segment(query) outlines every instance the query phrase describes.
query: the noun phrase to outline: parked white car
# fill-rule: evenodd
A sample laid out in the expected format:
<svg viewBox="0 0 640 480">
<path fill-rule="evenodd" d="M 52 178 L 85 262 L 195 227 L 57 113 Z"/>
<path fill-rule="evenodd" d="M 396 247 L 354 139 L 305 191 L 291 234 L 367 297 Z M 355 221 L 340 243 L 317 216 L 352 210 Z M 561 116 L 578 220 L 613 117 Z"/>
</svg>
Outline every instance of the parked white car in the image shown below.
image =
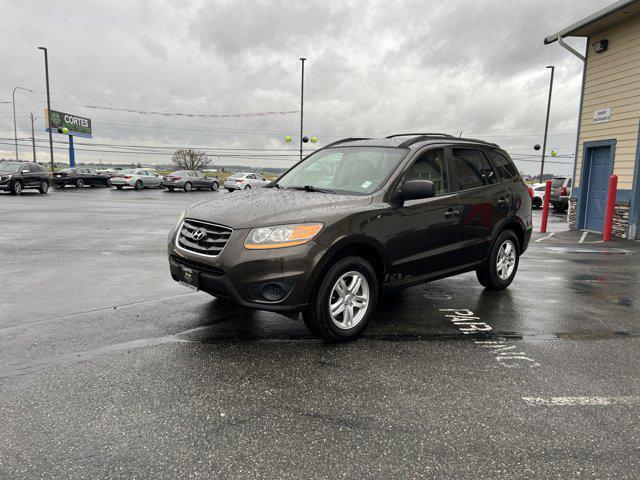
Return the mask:
<svg viewBox="0 0 640 480">
<path fill-rule="evenodd" d="M 115 174 L 111 178 L 111 185 L 121 190 L 124 187 L 132 187 L 138 190 L 145 188 L 155 188 L 161 186 L 161 182 L 163 177 L 156 173 L 153 169 L 141 168 L 137 169 L 131 169 L 123 170 Z"/>
<path fill-rule="evenodd" d="M 537 183 L 532 185 L 531 186 L 534 194 L 532 198 L 532 207 L 537 209 L 542 207 L 544 200 L 544 195 L 546 187 L 546 183 Z"/>
<path fill-rule="evenodd" d="M 259 174 L 243 172 L 244 173 L 237 173 L 229 177 L 225 180 L 224 187 L 226 189 L 230 192 L 236 190 L 245 190 L 253 188 L 259 188 L 271 182 Z"/>
</svg>

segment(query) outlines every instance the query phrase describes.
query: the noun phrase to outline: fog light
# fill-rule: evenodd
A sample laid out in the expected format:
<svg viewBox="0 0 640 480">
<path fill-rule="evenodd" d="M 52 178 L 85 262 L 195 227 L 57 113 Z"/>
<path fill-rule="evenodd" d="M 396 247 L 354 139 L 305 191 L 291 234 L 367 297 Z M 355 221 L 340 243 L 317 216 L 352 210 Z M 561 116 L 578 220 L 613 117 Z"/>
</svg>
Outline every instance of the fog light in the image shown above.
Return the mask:
<svg viewBox="0 0 640 480">
<path fill-rule="evenodd" d="M 283 289 L 280 285 L 274 283 L 270 283 L 265 285 L 262 289 L 262 295 L 266 300 L 271 301 L 277 301 L 282 299 L 285 293 Z"/>
</svg>

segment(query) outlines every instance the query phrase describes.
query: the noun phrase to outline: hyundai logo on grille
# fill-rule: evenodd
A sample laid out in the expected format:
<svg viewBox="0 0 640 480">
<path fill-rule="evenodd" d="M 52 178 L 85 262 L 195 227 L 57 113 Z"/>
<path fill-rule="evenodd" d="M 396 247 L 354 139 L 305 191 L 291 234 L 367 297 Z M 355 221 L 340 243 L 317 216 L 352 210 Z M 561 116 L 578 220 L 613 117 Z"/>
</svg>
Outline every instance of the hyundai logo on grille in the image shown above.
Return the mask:
<svg viewBox="0 0 640 480">
<path fill-rule="evenodd" d="M 206 232 L 203 229 L 199 228 L 192 233 L 192 238 L 197 241 L 201 240 L 206 236 Z"/>
</svg>

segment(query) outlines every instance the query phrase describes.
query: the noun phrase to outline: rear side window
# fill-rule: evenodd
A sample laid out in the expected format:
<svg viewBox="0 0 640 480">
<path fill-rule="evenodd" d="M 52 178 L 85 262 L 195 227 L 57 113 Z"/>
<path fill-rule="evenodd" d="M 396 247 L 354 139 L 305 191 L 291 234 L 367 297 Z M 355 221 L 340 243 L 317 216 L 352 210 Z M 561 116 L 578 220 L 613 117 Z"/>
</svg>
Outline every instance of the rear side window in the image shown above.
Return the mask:
<svg viewBox="0 0 640 480">
<path fill-rule="evenodd" d="M 479 150 L 465 149 L 452 149 L 458 180 L 458 186 L 460 190 L 466 190 L 496 183 L 496 176 L 484 155 Z"/>
<path fill-rule="evenodd" d="M 498 152 L 492 151 L 491 150 L 490 154 L 496 169 L 501 177 L 501 178 L 506 179 L 516 178 L 518 176 L 518 172 L 514 164 L 504 155 Z"/>
<path fill-rule="evenodd" d="M 405 181 L 412 180 L 429 180 L 435 183 L 437 194 L 446 193 L 448 190 L 448 178 L 445 166 L 444 149 L 434 149 L 423 153 L 411 166 L 406 172 L 404 179 Z"/>
</svg>

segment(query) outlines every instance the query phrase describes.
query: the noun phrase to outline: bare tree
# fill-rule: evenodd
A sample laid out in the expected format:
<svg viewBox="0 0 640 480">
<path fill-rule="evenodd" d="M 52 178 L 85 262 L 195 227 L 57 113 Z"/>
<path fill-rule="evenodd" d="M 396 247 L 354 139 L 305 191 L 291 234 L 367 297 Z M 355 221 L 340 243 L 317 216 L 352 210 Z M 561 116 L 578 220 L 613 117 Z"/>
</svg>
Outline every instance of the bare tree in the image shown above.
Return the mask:
<svg viewBox="0 0 640 480">
<path fill-rule="evenodd" d="M 178 168 L 186 170 L 201 170 L 209 166 L 211 160 L 206 156 L 205 152 L 188 149 L 180 149 L 175 152 L 172 157 L 172 161 Z"/>
</svg>

